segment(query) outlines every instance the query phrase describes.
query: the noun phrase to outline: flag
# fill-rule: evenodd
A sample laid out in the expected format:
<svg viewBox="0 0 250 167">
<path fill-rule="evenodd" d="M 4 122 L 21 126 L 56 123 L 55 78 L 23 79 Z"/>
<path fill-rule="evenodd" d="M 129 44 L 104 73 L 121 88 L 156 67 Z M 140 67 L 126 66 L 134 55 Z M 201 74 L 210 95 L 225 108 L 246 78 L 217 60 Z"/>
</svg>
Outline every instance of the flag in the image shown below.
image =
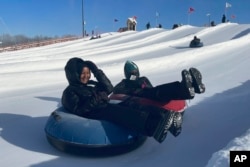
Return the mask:
<svg viewBox="0 0 250 167">
<path fill-rule="evenodd" d="M 133 17 L 136 21 L 137 17 L 137 16 L 133 16 Z"/>
<path fill-rule="evenodd" d="M 233 6 L 229 3 L 227 1 L 225 7 L 228 8 Z"/>
<path fill-rule="evenodd" d="M 231 15 L 231 18 L 234 19 L 237 17 L 235 15 Z"/>
<path fill-rule="evenodd" d="M 191 13 L 195 11 L 194 8 L 190 7 L 188 12 Z"/>
<path fill-rule="evenodd" d="M 159 12 L 156 12 L 156 17 L 159 17 L 160 13 L 159 15 Z"/>
<path fill-rule="evenodd" d="M 118 22 L 119 20 L 118 19 L 114 19 L 114 22 Z"/>
</svg>

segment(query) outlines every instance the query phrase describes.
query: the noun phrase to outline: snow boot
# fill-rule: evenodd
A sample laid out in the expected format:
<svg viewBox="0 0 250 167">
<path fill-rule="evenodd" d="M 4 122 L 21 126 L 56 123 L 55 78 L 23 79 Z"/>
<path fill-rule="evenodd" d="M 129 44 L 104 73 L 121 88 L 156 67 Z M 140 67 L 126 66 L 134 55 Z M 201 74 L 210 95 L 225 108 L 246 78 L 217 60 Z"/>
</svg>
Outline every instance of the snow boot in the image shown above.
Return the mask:
<svg viewBox="0 0 250 167">
<path fill-rule="evenodd" d="M 165 139 L 167 135 L 167 133 L 173 122 L 174 112 L 167 111 L 165 114 L 164 118 L 160 121 L 156 130 L 153 136 L 155 140 L 159 142 L 160 143 L 162 143 Z"/>
<path fill-rule="evenodd" d="M 174 113 L 173 122 L 169 130 L 172 135 L 176 137 L 181 133 L 182 129 L 182 125 L 183 117 L 182 113 L 178 112 L 176 112 Z"/>
<path fill-rule="evenodd" d="M 181 74 L 182 74 L 182 79 L 181 83 L 184 88 L 183 94 L 184 98 L 189 99 L 190 99 L 194 98 L 195 94 L 195 90 L 193 86 L 193 85 L 192 81 L 193 83 L 192 77 L 188 71 L 187 70 L 183 70 Z"/>
<path fill-rule="evenodd" d="M 189 69 L 189 73 L 191 74 L 193 82 L 193 84 L 192 84 L 195 90 L 195 93 L 200 93 L 198 94 L 203 93 L 205 92 L 205 86 L 202 82 L 202 76 L 199 70 L 195 68 L 194 69 L 193 67 Z"/>
</svg>

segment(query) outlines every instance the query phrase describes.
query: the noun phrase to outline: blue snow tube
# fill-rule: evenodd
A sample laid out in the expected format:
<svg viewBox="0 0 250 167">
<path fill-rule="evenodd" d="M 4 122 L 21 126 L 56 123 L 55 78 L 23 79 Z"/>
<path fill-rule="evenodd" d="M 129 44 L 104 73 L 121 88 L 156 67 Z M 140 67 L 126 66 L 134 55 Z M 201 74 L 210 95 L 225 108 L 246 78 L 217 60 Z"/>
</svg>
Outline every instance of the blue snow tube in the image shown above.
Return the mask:
<svg viewBox="0 0 250 167">
<path fill-rule="evenodd" d="M 128 152 L 133 150 L 137 148 L 145 142 L 147 136 L 143 136 L 135 132 L 106 121 L 89 119 L 68 113 L 62 106 L 53 112 L 48 119 L 45 127 L 45 131 L 47 138 L 48 142 L 53 146 L 59 150 L 64 152 L 87 156 L 107 156 L 116 155 Z"/>
</svg>

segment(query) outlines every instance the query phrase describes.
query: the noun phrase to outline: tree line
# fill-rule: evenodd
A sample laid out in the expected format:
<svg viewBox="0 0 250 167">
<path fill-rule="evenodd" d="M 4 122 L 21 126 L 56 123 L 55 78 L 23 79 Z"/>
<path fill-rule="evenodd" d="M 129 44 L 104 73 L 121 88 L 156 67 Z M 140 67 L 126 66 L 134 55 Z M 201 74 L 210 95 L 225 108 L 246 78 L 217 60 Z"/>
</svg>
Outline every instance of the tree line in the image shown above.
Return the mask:
<svg viewBox="0 0 250 167">
<path fill-rule="evenodd" d="M 23 44 L 27 44 L 31 43 L 40 42 L 51 40 L 60 39 L 60 38 L 64 38 L 77 37 L 73 35 L 65 35 L 61 37 L 57 36 L 51 37 L 47 36 L 39 35 L 32 37 L 28 37 L 24 35 L 15 35 L 13 36 L 9 34 L 3 34 L 1 35 L 0 36 L 0 47 L 8 47 Z"/>
</svg>

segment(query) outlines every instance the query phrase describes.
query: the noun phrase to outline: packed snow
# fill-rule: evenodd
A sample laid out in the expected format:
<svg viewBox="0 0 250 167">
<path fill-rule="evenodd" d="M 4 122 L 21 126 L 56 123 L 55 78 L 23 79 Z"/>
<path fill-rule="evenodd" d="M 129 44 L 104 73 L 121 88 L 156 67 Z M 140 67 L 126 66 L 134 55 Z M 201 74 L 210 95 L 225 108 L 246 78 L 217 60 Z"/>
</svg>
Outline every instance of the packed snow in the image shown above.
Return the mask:
<svg viewBox="0 0 250 167">
<path fill-rule="evenodd" d="M 0 53 L 0 81 L 0 163 L 0 167 L 53 167 L 57 166 L 64 167 L 73 166 L 101 167 L 105 166 L 112 167 L 150 167 L 154 166 L 161 167 L 182 167 L 187 166 L 200 167 L 204 166 L 211 167 L 229 167 L 229 151 L 234 150 L 250 150 L 250 75 L 249 71 L 250 59 L 250 24 L 225 23 L 212 27 L 195 27 L 187 25 L 171 30 L 154 28 L 142 31 L 129 31 L 121 33 L 114 32 L 102 34 L 102 38 L 91 40 L 87 38 L 46 46 L 10 52 Z M 203 94 L 197 94 L 194 99 L 187 101 L 188 107 L 184 116 L 183 129 L 181 135 L 175 138 L 170 133 L 162 144 L 157 143 L 153 138 L 149 138 L 142 146 L 132 152 L 117 156 L 102 158 L 93 158 L 71 155 L 57 150 L 48 143 L 45 136 L 44 127 L 51 112 L 61 105 L 60 100 L 62 92 L 67 85 L 64 69 L 66 62 L 73 57 L 80 57 L 85 60 L 91 60 L 106 73 L 114 85 L 124 78 L 123 67 L 126 60 L 132 60 L 139 66 L 141 75 L 146 76 L 156 85 L 181 80 L 181 70 L 196 67 L 202 72 L 207 91 Z M 204 43 L 204 47 L 190 49 L 188 45 L 195 35 Z"/>
</svg>

